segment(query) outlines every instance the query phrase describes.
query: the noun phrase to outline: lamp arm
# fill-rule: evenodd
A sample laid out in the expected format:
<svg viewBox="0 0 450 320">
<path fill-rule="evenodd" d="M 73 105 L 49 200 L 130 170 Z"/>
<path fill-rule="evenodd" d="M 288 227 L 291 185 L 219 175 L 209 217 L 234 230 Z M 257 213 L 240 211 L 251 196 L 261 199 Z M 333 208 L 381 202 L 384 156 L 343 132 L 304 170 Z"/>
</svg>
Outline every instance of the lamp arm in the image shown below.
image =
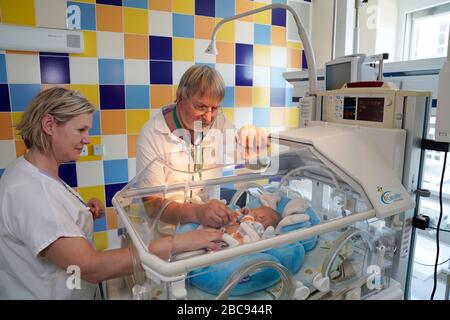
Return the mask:
<svg viewBox="0 0 450 320">
<path fill-rule="evenodd" d="M 317 75 L 315 58 L 309 38 L 297 14 L 291 6 L 284 4 L 273 4 L 252 10 L 230 17 L 224 19 L 219 22 L 215 27 L 212 34 L 211 41 L 211 49 L 213 44 L 216 40 L 216 34 L 219 28 L 225 23 L 264 11 L 271 9 L 285 9 L 291 13 L 297 26 L 297 30 L 303 45 L 308 65 L 309 85 L 309 95 L 315 95 L 317 88 Z"/>
</svg>

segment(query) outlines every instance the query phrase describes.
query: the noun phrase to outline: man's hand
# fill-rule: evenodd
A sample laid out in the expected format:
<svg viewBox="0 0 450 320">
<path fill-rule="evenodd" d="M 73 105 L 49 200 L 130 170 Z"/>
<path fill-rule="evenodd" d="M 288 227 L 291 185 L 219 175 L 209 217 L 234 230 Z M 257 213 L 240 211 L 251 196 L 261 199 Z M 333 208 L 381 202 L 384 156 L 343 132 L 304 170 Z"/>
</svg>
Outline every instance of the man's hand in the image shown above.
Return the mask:
<svg viewBox="0 0 450 320">
<path fill-rule="evenodd" d="M 93 216 L 94 220 L 100 218 L 104 216 L 105 212 L 105 208 L 103 204 L 100 200 L 95 198 L 91 198 L 87 204 Z"/>
<path fill-rule="evenodd" d="M 205 226 L 214 227 L 220 227 L 229 223 L 233 219 L 234 213 L 230 208 L 226 206 L 226 204 L 219 200 L 214 199 L 204 204 L 200 205 L 200 209 L 197 215 L 197 222 Z"/>
<path fill-rule="evenodd" d="M 258 128 L 253 125 L 244 125 L 238 132 L 236 136 L 237 148 L 242 151 L 242 155 L 244 160 L 248 160 L 256 157 L 261 154 L 262 151 L 267 150 L 270 144 L 270 140 L 268 139 L 268 135 L 266 130 L 262 128 Z"/>
</svg>

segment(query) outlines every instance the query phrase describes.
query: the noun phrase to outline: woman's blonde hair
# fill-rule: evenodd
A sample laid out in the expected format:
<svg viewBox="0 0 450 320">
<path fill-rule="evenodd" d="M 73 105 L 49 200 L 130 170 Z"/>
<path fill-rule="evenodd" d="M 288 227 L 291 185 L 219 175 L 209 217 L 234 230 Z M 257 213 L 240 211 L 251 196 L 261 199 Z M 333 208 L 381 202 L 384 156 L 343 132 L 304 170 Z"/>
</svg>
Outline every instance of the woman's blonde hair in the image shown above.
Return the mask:
<svg viewBox="0 0 450 320">
<path fill-rule="evenodd" d="M 180 98 L 187 99 L 198 93 L 202 96 L 207 94 L 214 98 L 217 98 L 221 102 L 225 95 L 225 84 L 221 75 L 213 68 L 207 65 L 193 65 L 182 76 L 176 92 L 176 102 L 179 102 Z"/>
<path fill-rule="evenodd" d="M 27 149 L 36 148 L 45 154 L 49 149 L 49 137 L 44 131 L 41 123 L 44 116 L 48 114 L 54 117 L 57 124 L 63 124 L 75 117 L 82 114 L 93 113 L 96 109 L 91 103 L 78 92 L 59 87 L 53 87 L 39 93 L 31 102 L 23 114 L 21 121 L 16 127 L 25 143 Z"/>
</svg>

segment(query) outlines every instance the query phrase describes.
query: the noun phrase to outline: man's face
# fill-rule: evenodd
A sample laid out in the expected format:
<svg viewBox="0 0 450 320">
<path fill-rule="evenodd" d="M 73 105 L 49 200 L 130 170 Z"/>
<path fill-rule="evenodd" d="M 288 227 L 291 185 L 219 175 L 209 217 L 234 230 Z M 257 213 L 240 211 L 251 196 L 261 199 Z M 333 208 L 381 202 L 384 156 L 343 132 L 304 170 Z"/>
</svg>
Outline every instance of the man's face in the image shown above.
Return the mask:
<svg viewBox="0 0 450 320">
<path fill-rule="evenodd" d="M 181 115 L 181 120 L 184 127 L 190 130 L 194 130 L 194 121 L 201 121 L 203 129 L 211 125 L 219 113 L 220 109 L 220 100 L 208 94 L 201 96 L 198 93 L 188 98 L 184 98 L 180 97 L 177 99 L 179 100 L 178 105 L 181 107 L 176 109 Z"/>
</svg>

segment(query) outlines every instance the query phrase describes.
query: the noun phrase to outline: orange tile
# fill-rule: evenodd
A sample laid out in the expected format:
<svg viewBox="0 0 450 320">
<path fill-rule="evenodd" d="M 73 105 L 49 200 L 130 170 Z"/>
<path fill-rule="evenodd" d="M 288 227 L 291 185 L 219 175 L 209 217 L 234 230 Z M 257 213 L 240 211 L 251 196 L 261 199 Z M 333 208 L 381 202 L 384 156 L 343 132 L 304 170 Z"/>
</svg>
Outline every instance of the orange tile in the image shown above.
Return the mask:
<svg viewBox="0 0 450 320">
<path fill-rule="evenodd" d="M 152 85 L 150 86 L 151 108 L 153 109 L 160 108 L 166 105 L 170 104 L 174 102 L 172 88 L 172 86 L 168 85 Z"/>
<path fill-rule="evenodd" d="M 123 32 L 123 18 L 122 7 L 106 5 L 97 5 L 96 9 L 97 19 L 97 31 Z"/>
<path fill-rule="evenodd" d="M 136 156 L 136 147 L 138 136 L 139 135 L 128 135 L 128 157 L 131 158 L 135 158 Z"/>
<path fill-rule="evenodd" d="M 234 64 L 235 62 L 235 45 L 234 43 L 224 42 L 216 42 L 217 49 L 219 53 L 216 57 L 216 61 L 217 63 L 221 63 Z"/>
<path fill-rule="evenodd" d="M 11 114 L 8 112 L 1 112 L 0 115 L 0 140 L 12 140 L 13 138 L 13 134 L 12 123 Z"/>
<path fill-rule="evenodd" d="M 129 34 L 124 34 L 124 50 L 126 59 L 144 59 L 149 60 L 149 51 L 148 36 Z"/>
<path fill-rule="evenodd" d="M 172 12 L 172 0 L 149 0 L 148 3 L 148 8 L 151 10 L 156 10 L 163 11 Z"/>
<path fill-rule="evenodd" d="M 61 87 L 66 89 L 70 89 L 70 84 L 42 84 L 42 91 L 55 87 Z"/>
<path fill-rule="evenodd" d="M 235 89 L 235 106 L 238 107 L 251 107 L 252 105 L 252 87 L 236 86 Z"/>
<path fill-rule="evenodd" d="M 107 135 L 122 134 L 126 133 L 126 117 L 125 110 L 102 110 L 100 115 L 101 119 L 101 129 L 102 135 Z"/>
<path fill-rule="evenodd" d="M 117 212 L 115 208 L 111 207 L 107 208 L 106 209 L 106 213 L 107 229 L 109 230 L 116 229 L 118 228 L 117 217 Z"/>
<path fill-rule="evenodd" d="M 249 11 L 254 9 L 254 6 L 253 1 L 247 0 L 236 0 L 235 5 L 236 6 L 235 9 L 236 15 L 244 12 Z M 253 15 L 248 16 L 243 18 L 238 19 L 241 21 L 253 22 Z"/>
<path fill-rule="evenodd" d="M 27 149 L 23 141 L 24 140 L 17 140 L 15 141 L 16 151 L 16 156 L 19 157 L 25 154 L 27 150 Z"/>
<path fill-rule="evenodd" d="M 281 46 L 285 47 L 287 43 L 286 40 L 286 28 L 284 27 L 276 26 L 272 26 L 272 31 L 271 44 L 275 46 Z"/>
<path fill-rule="evenodd" d="M 215 26 L 215 19 L 211 17 L 201 16 L 195 16 L 195 38 L 202 39 L 211 39 L 211 35 Z"/>
<path fill-rule="evenodd" d="M 11 50 L 6 50 L 6 54 L 22 54 L 33 55 L 37 55 L 40 53 L 38 52 L 25 51 Z"/>
<path fill-rule="evenodd" d="M 301 60 L 302 54 L 301 50 L 297 49 L 293 49 L 287 48 L 287 67 L 290 68 L 301 68 Z"/>
</svg>

